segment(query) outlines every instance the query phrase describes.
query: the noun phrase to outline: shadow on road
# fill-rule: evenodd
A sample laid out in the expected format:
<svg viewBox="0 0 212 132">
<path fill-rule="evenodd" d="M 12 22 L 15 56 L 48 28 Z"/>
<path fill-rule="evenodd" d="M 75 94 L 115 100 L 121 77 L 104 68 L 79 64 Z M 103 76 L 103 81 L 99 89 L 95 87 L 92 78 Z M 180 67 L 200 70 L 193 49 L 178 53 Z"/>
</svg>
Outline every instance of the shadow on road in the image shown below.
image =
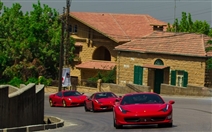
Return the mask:
<svg viewBox="0 0 212 132">
<path fill-rule="evenodd" d="M 123 129 L 158 129 L 158 128 L 157 124 L 153 125 L 131 125 L 123 126 Z M 164 128 L 168 128 L 166 129 L 171 128 L 171 127 L 170 127 L 163 127 L 163 129 L 164 131 Z M 173 125 L 172 127 L 176 127 L 177 127 L 177 125 Z"/>
</svg>

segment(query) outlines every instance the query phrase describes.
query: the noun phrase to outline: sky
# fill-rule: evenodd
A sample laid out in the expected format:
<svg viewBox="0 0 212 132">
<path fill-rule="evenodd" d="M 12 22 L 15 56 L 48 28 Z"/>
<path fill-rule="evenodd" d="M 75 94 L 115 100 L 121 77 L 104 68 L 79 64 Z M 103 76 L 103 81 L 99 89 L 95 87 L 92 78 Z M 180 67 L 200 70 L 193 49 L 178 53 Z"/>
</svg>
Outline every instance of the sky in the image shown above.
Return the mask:
<svg viewBox="0 0 212 132">
<path fill-rule="evenodd" d="M 197 20 L 206 21 L 212 26 L 212 0 L 70 0 L 71 4 L 70 11 L 73 12 L 98 12 L 105 13 L 109 12 L 110 13 L 133 14 L 148 14 L 155 18 L 172 24 L 174 20 L 174 18 L 178 18 L 180 21 L 182 12 L 191 13 L 191 14 L 193 21 Z M 37 2 L 37 0 L 0 0 L 1 1 L 3 2 L 5 6 L 10 7 L 14 3 L 20 3 L 22 6 L 22 11 L 28 11 L 33 10 L 32 8 L 32 4 Z M 58 12 L 62 13 L 63 7 L 67 6 L 66 5 L 66 0 L 40 0 L 41 4 L 46 4 L 53 8 L 55 8 Z"/>
</svg>

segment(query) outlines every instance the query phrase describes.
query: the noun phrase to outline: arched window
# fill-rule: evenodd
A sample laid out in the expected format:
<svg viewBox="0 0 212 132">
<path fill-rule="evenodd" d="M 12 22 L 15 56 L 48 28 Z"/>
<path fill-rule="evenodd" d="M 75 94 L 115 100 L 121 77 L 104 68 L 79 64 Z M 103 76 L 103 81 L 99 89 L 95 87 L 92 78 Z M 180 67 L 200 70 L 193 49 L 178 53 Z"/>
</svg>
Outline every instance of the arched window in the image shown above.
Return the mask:
<svg viewBox="0 0 212 132">
<path fill-rule="evenodd" d="M 111 61 L 111 55 L 109 50 L 105 47 L 101 46 L 102 47 L 98 47 L 93 53 L 93 55 L 92 59 L 95 60 L 100 60 Z"/>
<path fill-rule="evenodd" d="M 154 65 L 164 65 L 163 61 L 161 59 L 157 59 L 154 63 Z"/>
</svg>

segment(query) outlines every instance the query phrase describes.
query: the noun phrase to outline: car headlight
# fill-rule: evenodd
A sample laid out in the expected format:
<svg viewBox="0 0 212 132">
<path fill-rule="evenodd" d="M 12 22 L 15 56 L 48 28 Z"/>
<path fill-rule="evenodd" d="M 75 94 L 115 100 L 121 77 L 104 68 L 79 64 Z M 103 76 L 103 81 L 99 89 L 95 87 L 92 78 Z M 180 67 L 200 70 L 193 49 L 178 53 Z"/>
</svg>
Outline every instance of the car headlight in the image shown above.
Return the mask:
<svg viewBox="0 0 212 132">
<path fill-rule="evenodd" d="M 172 118 L 172 114 L 168 116 L 167 115 L 167 119 L 171 119 Z"/>
<path fill-rule="evenodd" d="M 120 106 L 118 107 L 121 112 L 125 114 L 128 112 L 130 112 L 124 109 Z"/>
<path fill-rule="evenodd" d="M 103 102 L 99 102 L 98 100 L 95 100 L 96 103 L 101 104 Z"/>
<path fill-rule="evenodd" d="M 169 107 L 169 105 L 167 103 L 166 105 L 163 109 L 159 110 L 164 112 L 168 111 Z"/>
</svg>

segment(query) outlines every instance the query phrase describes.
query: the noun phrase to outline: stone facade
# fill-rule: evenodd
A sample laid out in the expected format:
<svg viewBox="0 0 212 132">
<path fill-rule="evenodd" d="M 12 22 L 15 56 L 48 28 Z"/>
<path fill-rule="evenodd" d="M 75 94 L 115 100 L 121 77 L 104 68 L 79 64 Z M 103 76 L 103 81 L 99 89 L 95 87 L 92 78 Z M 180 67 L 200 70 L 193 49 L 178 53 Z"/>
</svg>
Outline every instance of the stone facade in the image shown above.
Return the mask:
<svg viewBox="0 0 212 132">
<path fill-rule="evenodd" d="M 202 55 L 197 55 L 202 57 L 194 57 L 195 52 L 186 57 L 187 51 L 184 51 L 181 55 L 177 54 L 173 55 L 171 52 L 164 52 L 165 48 L 169 51 L 169 45 L 161 48 L 161 51 L 156 54 L 154 50 L 148 53 L 139 53 L 132 50 L 137 47 L 131 47 L 132 49 L 128 51 L 127 49 L 122 50 L 116 49 L 125 42 L 120 43 L 116 42 L 113 37 L 106 37 L 112 34 L 105 34 L 98 30 L 98 24 L 96 28 L 94 27 L 90 27 L 81 21 L 76 20 L 72 16 L 71 20 L 71 25 L 77 25 L 77 32 L 71 33 L 71 35 L 76 41 L 76 43 L 80 43 L 81 49 L 79 56 L 81 60 L 81 63 L 86 62 L 93 60 L 103 60 L 97 58 L 104 58 L 104 53 L 99 50 L 102 47 L 108 50 L 108 53 L 111 59 L 106 61 L 116 62 L 117 73 L 116 76 L 116 83 L 122 85 L 130 84 L 134 83 L 134 66 L 136 65 L 140 66 L 149 65 L 154 65 L 154 62 L 158 59 L 162 60 L 164 64 L 163 65 L 168 67 L 163 69 L 163 83 L 167 84 L 171 84 L 171 74 L 173 70 L 181 71 L 186 72 L 185 76 L 183 72 L 183 78 L 188 78 L 182 83 L 184 88 L 187 84 L 197 86 L 206 86 L 210 87 L 212 83 L 212 80 L 210 76 L 212 72 L 206 71 L 206 58 Z M 75 66 L 80 63 L 73 63 L 71 71 L 71 76 L 77 77 L 79 84 L 83 80 L 95 76 L 99 71 L 95 69 L 91 69 L 81 68 L 77 70 Z M 148 86 L 153 89 L 153 87 L 160 86 L 153 83 L 157 83 L 155 76 L 157 68 L 148 68 L 144 67 L 143 70 L 142 81 L 142 85 Z M 203 39 L 203 36 L 196 36 L 193 34 L 184 35 L 184 37 L 191 38 L 186 42 L 190 42 L 192 37 L 197 38 L 197 40 Z M 150 39 L 144 39 L 148 40 L 143 46 L 147 43 L 151 45 L 158 44 L 153 41 L 152 43 L 148 43 Z M 198 51 L 199 47 L 199 43 L 197 41 L 196 47 L 195 51 Z M 180 42 L 182 35 L 175 35 Z M 183 50 L 179 48 L 172 49 L 180 52 Z M 105 25 L 100 25 L 103 26 L 102 30 L 109 30 L 109 28 L 105 29 Z M 178 40 L 175 45 L 182 47 L 178 43 L 177 45 Z M 141 40 L 137 44 L 141 45 Z M 160 76 L 161 72 L 156 74 Z M 156 51 L 157 49 L 152 48 Z M 189 45 L 188 43 L 184 45 Z M 165 53 L 170 53 L 166 55 Z M 81 19 L 85 21 L 87 20 Z M 166 42 L 163 43 L 167 44 Z M 166 41 L 169 42 L 169 40 Z M 126 40 L 125 43 L 126 46 Z M 135 42 L 131 41 L 129 42 Z"/>
<path fill-rule="evenodd" d="M 170 67 L 170 71 L 173 70 L 184 70 L 188 72 L 188 84 L 193 85 L 200 86 L 204 86 L 205 80 L 205 58 L 190 57 L 182 56 L 171 55 L 151 54 L 145 54 L 133 52 L 119 52 L 117 59 L 117 83 L 123 85 L 127 83 L 133 83 L 134 77 L 134 65 L 138 65 L 142 66 L 146 64 L 150 64 L 154 65 L 155 60 L 157 59 L 161 59 L 164 63 L 165 66 L 169 66 Z M 148 68 L 144 68 L 143 73 L 143 85 L 151 86 L 151 84 L 148 84 L 148 79 L 150 80 L 154 80 L 153 75 L 152 73 L 151 75 L 151 71 L 150 68 L 148 73 Z M 165 78 L 168 78 L 168 82 L 166 83 L 170 84 L 170 73 L 169 75 L 165 75 L 164 79 Z"/>
<path fill-rule="evenodd" d="M 87 62 L 85 61 L 95 60 L 95 56 L 99 56 L 103 54 L 97 52 L 94 56 L 94 52 L 100 47 L 103 47 L 107 49 L 109 52 L 111 57 L 111 61 L 114 62 L 116 61 L 117 51 L 114 50 L 114 49 L 118 44 L 115 42 L 92 29 L 87 26 L 84 24 L 72 18 L 71 21 L 70 19 L 72 25 L 77 25 L 78 29 L 79 30 L 75 33 L 71 33 L 71 36 L 75 39 L 76 43 L 80 43 L 82 47 L 81 48 L 81 52 L 80 50 L 79 56 L 81 60 L 81 62 Z M 86 79 L 93 76 L 97 73 L 97 70 L 90 69 L 92 70 L 86 69 L 76 69 L 75 64 L 71 69 L 71 76 L 77 76 L 79 80 Z"/>
</svg>

